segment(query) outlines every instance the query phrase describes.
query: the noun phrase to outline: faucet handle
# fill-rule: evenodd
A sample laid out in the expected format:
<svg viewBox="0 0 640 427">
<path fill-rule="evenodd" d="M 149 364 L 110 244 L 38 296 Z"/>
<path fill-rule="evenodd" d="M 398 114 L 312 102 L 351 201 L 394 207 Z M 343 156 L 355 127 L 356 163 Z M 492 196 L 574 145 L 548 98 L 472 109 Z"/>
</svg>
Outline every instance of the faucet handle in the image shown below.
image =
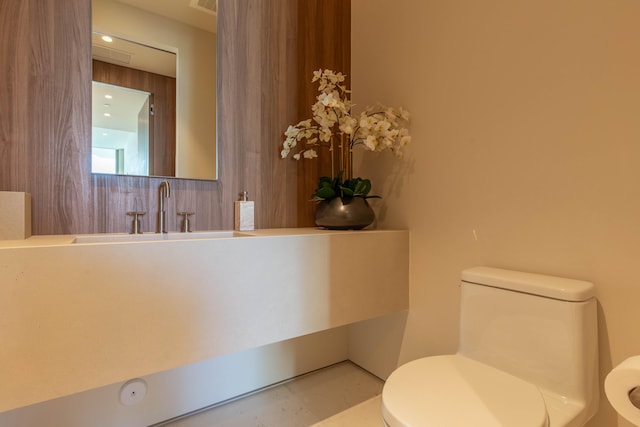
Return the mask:
<svg viewBox="0 0 640 427">
<path fill-rule="evenodd" d="M 184 212 L 180 212 L 176 213 L 183 216 L 182 226 L 181 228 L 181 232 L 192 232 L 191 227 L 191 223 L 190 216 L 196 214 L 193 212 L 186 212 L 182 211 Z"/>
<path fill-rule="evenodd" d="M 141 228 L 140 217 L 146 214 L 146 212 L 140 211 L 131 211 L 126 213 L 128 214 L 126 215 L 133 216 L 132 223 L 132 230 L 129 234 L 143 234 Z"/>
</svg>

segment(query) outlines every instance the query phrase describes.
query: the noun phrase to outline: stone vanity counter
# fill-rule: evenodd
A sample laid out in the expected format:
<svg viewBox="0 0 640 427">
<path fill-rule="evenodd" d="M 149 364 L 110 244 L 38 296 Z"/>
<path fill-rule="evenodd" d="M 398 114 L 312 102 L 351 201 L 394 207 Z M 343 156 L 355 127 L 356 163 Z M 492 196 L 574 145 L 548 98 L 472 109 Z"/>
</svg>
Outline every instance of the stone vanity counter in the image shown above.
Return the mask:
<svg viewBox="0 0 640 427">
<path fill-rule="evenodd" d="M 205 239 L 74 244 L 75 236 L 34 236 L 25 241 L 0 241 L 0 412 L 208 359 L 407 309 L 409 295 L 408 274 L 409 236 L 407 231 L 378 230 L 333 232 L 315 229 L 274 229 L 243 233 L 243 237 L 225 237 Z"/>
</svg>

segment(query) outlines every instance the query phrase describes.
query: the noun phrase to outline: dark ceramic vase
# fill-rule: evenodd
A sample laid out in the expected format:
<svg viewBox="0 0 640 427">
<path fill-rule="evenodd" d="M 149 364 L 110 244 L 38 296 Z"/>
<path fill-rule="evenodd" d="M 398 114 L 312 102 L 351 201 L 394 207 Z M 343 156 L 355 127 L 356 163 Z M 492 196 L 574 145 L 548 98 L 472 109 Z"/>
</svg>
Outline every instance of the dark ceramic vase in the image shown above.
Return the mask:
<svg viewBox="0 0 640 427">
<path fill-rule="evenodd" d="M 315 218 L 316 225 L 327 229 L 338 230 L 358 230 L 366 227 L 374 221 L 375 217 L 374 212 L 364 197 L 337 197 L 329 200 L 324 200 L 318 203 Z"/>
</svg>

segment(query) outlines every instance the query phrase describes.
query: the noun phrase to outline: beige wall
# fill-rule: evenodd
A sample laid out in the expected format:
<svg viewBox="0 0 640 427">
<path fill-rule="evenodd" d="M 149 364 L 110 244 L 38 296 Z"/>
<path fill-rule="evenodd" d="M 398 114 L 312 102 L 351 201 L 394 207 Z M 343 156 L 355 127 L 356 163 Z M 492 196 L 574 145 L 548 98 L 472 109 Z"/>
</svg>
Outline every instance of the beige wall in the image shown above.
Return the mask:
<svg viewBox="0 0 640 427">
<path fill-rule="evenodd" d="M 385 198 L 376 203 L 382 227 L 408 227 L 411 231 L 411 306 L 398 359 L 400 363 L 425 355 L 455 351 L 457 338 L 458 284 L 460 269 L 479 264 L 590 280 L 596 284 L 599 309 L 601 380 L 619 362 L 640 352 L 640 340 L 635 321 L 640 300 L 640 278 L 637 273 L 640 254 L 640 3 L 636 0 L 538 0 L 451 0 L 353 0 L 352 75 L 355 104 L 364 105 L 377 101 L 404 106 L 413 113 L 413 144 L 402 162 L 368 153 L 356 167 L 359 174 L 374 177 L 374 190 Z M 588 426 L 631 426 L 617 416 L 602 394 L 600 412 Z"/>
</svg>

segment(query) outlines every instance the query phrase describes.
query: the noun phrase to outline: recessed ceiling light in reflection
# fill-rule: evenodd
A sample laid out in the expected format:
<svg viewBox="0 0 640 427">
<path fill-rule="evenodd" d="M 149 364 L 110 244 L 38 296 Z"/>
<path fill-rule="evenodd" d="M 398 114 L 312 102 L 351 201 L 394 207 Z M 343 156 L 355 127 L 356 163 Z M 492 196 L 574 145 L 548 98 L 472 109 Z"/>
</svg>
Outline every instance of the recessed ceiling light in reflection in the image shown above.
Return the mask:
<svg viewBox="0 0 640 427">
<path fill-rule="evenodd" d="M 102 35 L 102 40 L 109 43 L 113 42 L 113 40 L 110 36 L 104 35 L 103 37 Z"/>
<path fill-rule="evenodd" d="M 108 94 L 104 96 L 106 97 L 104 98 L 109 99 L 110 99 L 114 98 L 110 95 Z"/>
<path fill-rule="evenodd" d="M 104 116 L 109 117 L 112 115 L 109 113 L 104 113 Z"/>
</svg>

